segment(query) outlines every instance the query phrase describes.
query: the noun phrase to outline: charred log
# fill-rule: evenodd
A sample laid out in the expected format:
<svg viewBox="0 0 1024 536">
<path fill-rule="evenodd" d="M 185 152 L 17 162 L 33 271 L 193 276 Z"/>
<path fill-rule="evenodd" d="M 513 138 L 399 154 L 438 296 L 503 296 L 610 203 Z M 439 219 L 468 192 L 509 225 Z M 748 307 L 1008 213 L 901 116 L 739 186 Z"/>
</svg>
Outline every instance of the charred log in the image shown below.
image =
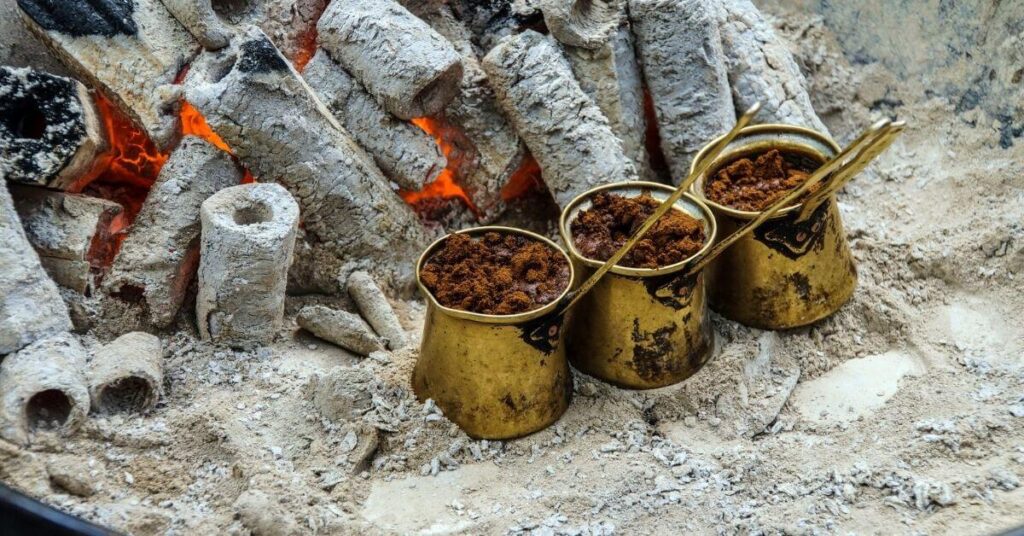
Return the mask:
<svg viewBox="0 0 1024 536">
<path fill-rule="evenodd" d="M 164 328 L 171 324 L 183 304 L 188 287 L 195 274 L 198 263 L 200 228 L 200 207 L 205 200 L 218 191 L 241 182 L 242 174 L 227 154 L 197 137 L 188 136 L 184 138 L 162 169 L 119 251 L 103 284 L 106 295 L 107 317 L 122 317 L 119 327 L 123 330 L 132 326 Z"/>
<path fill-rule="evenodd" d="M 152 409 L 160 398 L 163 388 L 163 353 L 160 338 L 144 332 L 132 332 L 121 336 L 97 350 L 90 364 L 88 376 L 92 410 L 103 413 L 145 412 Z"/>
<path fill-rule="evenodd" d="M 195 38 L 208 50 L 217 50 L 228 45 L 233 33 L 212 6 L 212 0 L 161 0 L 164 5 L 181 24 L 190 31 Z"/>
<path fill-rule="evenodd" d="M 529 1 L 503 0 L 450 0 L 448 3 L 457 18 L 467 26 L 474 36 L 473 41 L 482 53 L 486 53 L 505 37 L 519 33 L 526 29 L 536 29 L 542 27 L 544 23 L 541 12 Z"/>
<path fill-rule="evenodd" d="M 717 23 L 719 5 L 707 0 L 629 0 L 629 13 L 647 86 L 653 101 L 663 150 L 674 181 L 678 182 L 687 175 L 691 159 L 708 141 L 724 133 L 735 121 L 735 112 L 727 76 L 726 64 Z"/>
<path fill-rule="evenodd" d="M 121 205 L 103 199 L 47 190 L 42 188 L 10 185 L 12 196 L 28 240 L 39 255 L 43 267 L 56 283 L 82 294 L 91 294 L 95 276 L 103 267 L 103 260 L 109 260 L 109 254 L 106 250 L 111 247 L 114 239 L 111 232 L 115 219 L 121 217 L 123 210 Z"/>
<path fill-rule="evenodd" d="M 178 125 L 177 116 L 181 90 L 173 85 L 178 72 L 193 58 L 200 48 L 198 43 L 173 17 L 158 0 L 135 0 L 128 2 L 113 0 L 77 0 L 62 2 L 51 0 L 17 0 L 29 26 L 62 60 L 72 72 L 100 87 L 136 122 L 162 150 L 173 144 Z"/>
<path fill-rule="evenodd" d="M 262 180 L 280 182 L 295 196 L 301 208 L 307 240 L 313 247 L 329 253 L 323 261 L 334 260 L 322 269 L 334 277 L 361 268 L 389 278 L 406 282 L 412 279 L 412 262 L 427 242 L 428 236 L 412 211 L 390 188 L 387 180 L 362 149 L 345 133 L 296 72 L 287 63 L 261 31 L 252 30 L 238 44 L 210 57 L 206 66 L 194 66 L 186 83 L 188 100 L 198 107 L 210 124 L 227 142 L 246 166 Z"/>
<path fill-rule="evenodd" d="M 593 49 L 600 48 L 608 42 L 612 34 L 619 26 L 623 18 L 625 0 L 539 0 L 541 10 L 546 24 L 552 36 L 565 45 Z"/>
<path fill-rule="evenodd" d="M 540 165 L 545 183 L 560 206 L 564 206 L 578 195 L 600 184 L 634 179 L 637 174 L 601 111 L 579 86 L 566 59 L 548 38 L 531 30 L 504 40 L 484 58 L 483 64 L 500 102 L 520 135 Z"/>
<path fill-rule="evenodd" d="M 359 316 L 345 311 L 331 309 L 323 306 L 316 305 L 304 307 L 297 316 L 298 325 L 318 337 L 362 356 L 366 356 L 375 351 L 384 350 L 384 345 L 381 340 Z"/>
<path fill-rule="evenodd" d="M 16 212 L 5 181 L 0 181 L 0 355 L 11 353 L 37 340 L 70 330 L 72 326 L 67 310 L 56 285 L 43 269 L 38 255 L 30 244 Z"/>
<path fill-rule="evenodd" d="M 392 350 L 397 350 L 407 345 L 407 336 L 395 312 L 383 291 L 368 273 L 360 271 L 352 274 L 346 283 L 347 292 L 356 304 L 361 314 L 377 334 L 385 340 L 388 347 Z"/>
<path fill-rule="evenodd" d="M 401 187 L 411 190 L 421 190 L 426 183 L 433 182 L 448 164 L 434 140 L 422 130 L 407 122 L 399 120 L 384 109 L 341 65 L 336 62 L 323 50 L 319 50 L 303 72 L 303 76 L 346 130 L 373 158 L 381 171 Z"/>
<path fill-rule="evenodd" d="M 25 68 L 19 69 L 0 67 L 0 175 L 11 181 L 40 185 L 58 189 L 66 189 L 78 179 L 89 173 L 98 154 L 106 149 L 106 139 L 92 100 L 86 87 L 74 80 Z"/>
<path fill-rule="evenodd" d="M 438 114 L 458 93 L 463 71 L 460 57 L 448 41 L 394 0 L 335 0 L 327 9 L 318 24 L 320 46 L 353 75 L 393 114 L 403 120 Z"/>
</svg>

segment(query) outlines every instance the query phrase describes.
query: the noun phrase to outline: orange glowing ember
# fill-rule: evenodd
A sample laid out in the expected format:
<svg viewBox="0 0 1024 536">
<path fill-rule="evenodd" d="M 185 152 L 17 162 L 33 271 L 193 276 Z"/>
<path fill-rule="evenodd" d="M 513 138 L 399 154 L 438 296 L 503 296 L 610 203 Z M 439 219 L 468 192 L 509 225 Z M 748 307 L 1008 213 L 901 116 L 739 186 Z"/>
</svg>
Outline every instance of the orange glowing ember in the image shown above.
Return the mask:
<svg viewBox="0 0 1024 536">
<path fill-rule="evenodd" d="M 520 166 L 511 176 L 508 182 L 501 190 L 501 197 L 506 202 L 523 197 L 529 194 L 543 189 L 544 185 L 541 178 L 541 169 L 539 165 L 532 155 L 527 155 Z"/>
<path fill-rule="evenodd" d="M 221 137 L 210 128 L 205 119 L 197 109 L 188 102 L 182 102 L 180 114 L 182 135 L 193 135 L 202 138 L 223 151 L 233 154 L 231 150 Z"/>
<path fill-rule="evenodd" d="M 70 188 L 71 191 L 81 191 L 94 179 L 110 182 L 130 183 L 135 186 L 147 188 L 154 183 L 168 156 L 160 152 L 146 134 L 119 110 L 104 94 L 96 92 L 96 105 L 102 119 L 110 147 L 93 168 L 99 171 L 83 178 Z"/>
<path fill-rule="evenodd" d="M 449 199 L 459 199 L 476 214 L 477 209 L 461 186 L 457 182 L 458 173 L 465 160 L 465 152 L 461 150 L 451 141 L 462 134 L 456 128 L 437 118 L 416 118 L 411 122 L 421 128 L 435 139 L 447 161 L 447 167 L 441 173 L 436 180 L 428 184 L 420 191 L 399 190 L 401 196 L 409 205 L 415 205 L 425 200 L 436 198 Z"/>
</svg>

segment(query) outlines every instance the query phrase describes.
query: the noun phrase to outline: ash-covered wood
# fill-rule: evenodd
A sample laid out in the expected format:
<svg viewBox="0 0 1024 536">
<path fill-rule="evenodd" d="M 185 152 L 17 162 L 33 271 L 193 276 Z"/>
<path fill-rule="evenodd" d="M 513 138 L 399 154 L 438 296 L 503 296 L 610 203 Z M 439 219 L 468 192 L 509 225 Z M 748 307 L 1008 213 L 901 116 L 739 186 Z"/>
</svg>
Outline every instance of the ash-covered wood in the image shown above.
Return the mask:
<svg viewBox="0 0 1024 536">
<path fill-rule="evenodd" d="M 12 67 L 29 67 L 54 74 L 64 76 L 69 74 L 66 68 L 42 42 L 35 35 L 31 33 L 22 20 L 16 0 L 2 0 L 0 4 L 0 64 Z"/>
<path fill-rule="evenodd" d="M 10 189 L 19 216 L 29 241 L 39 255 L 43 267 L 56 283 L 82 294 L 90 293 L 94 285 L 94 274 L 100 270 L 108 248 L 112 247 L 114 238 L 111 234 L 113 221 L 123 213 L 122 206 L 114 202 L 98 198 L 49 190 L 37 187 L 11 185 Z"/>
<path fill-rule="evenodd" d="M 521 32 L 526 29 L 538 29 L 544 25 L 542 14 L 532 0 L 449 0 L 448 4 L 458 19 L 464 23 L 472 32 L 474 45 L 484 54 L 495 46 L 501 39 Z"/>
<path fill-rule="evenodd" d="M 503 40 L 484 58 L 483 65 L 499 100 L 516 129 L 541 167 L 543 179 L 558 204 L 563 207 L 578 195 L 598 185 L 637 178 L 635 170 L 612 131 L 606 118 L 578 84 L 567 61 L 550 39 L 533 30 Z"/>
<path fill-rule="evenodd" d="M 16 211 L 5 181 L 0 180 L 0 356 L 16 351 L 37 340 L 70 330 L 72 326 L 67 309 L 59 293 L 57 286 L 42 267 L 38 255 L 29 242 Z"/>
<path fill-rule="evenodd" d="M 205 200 L 221 189 L 239 184 L 243 175 L 228 155 L 200 138 L 186 135 L 160 172 L 114 261 L 102 285 L 106 294 L 105 313 L 110 318 L 121 317 L 120 326 L 122 330 L 132 325 L 163 328 L 171 324 L 182 305 L 198 264 L 200 225 L 200 207 Z"/>
<path fill-rule="evenodd" d="M 411 190 L 421 190 L 426 183 L 433 182 L 448 164 L 438 146 L 436 141 L 421 129 L 390 114 L 369 94 L 357 80 L 323 50 L 318 50 L 303 72 L 305 79 L 346 130 L 371 156 L 384 174 L 401 187 Z"/>
<path fill-rule="evenodd" d="M 367 272 L 359 271 L 350 275 L 345 285 L 349 295 L 356 304 L 362 317 L 366 320 L 377 334 L 385 340 L 388 347 L 392 350 L 397 350 L 407 345 L 407 336 L 391 304 L 382 290 L 371 276 Z"/>
<path fill-rule="evenodd" d="M 282 327 L 288 269 L 291 264 L 299 218 L 299 207 L 288 191 L 278 184 L 262 183 L 235 186 L 221 190 L 203 202 L 201 209 L 202 231 L 198 293 L 196 301 L 197 323 L 202 337 L 233 346 L 242 347 L 271 341 Z"/>
<path fill-rule="evenodd" d="M 441 6 L 420 16 L 451 43 L 462 57 L 464 72 L 460 86 L 460 92 L 444 110 L 444 120 L 459 131 L 469 154 L 462 163 L 456 178 L 476 209 L 480 221 L 489 222 L 500 216 L 506 206 L 500 193 L 510 178 L 521 165 L 525 156 L 525 146 L 502 112 L 473 46 L 471 32 L 452 12 L 448 6 Z"/>
<path fill-rule="evenodd" d="M 72 434 L 83 422 L 91 407 L 85 374 L 86 360 L 86 351 L 75 337 L 65 332 L 56 334 L 36 341 L 16 353 L 7 356 L 0 365 L 0 438 L 23 446 L 29 444 L 35 432 L 46 430 L 65 435 Z"/>
<path fill-rule="evenodd" d="M 334 0 L 320 19 L 318 27 L 320 45 L 353 75 L 393 114 L 403 120 L 438 114 L 458 92 L 463 70 L 460 57 L 449 42 L 401 5 L 393 0 Z"/>
<path fill-rule="evenodd" d="M 625 153 L 633 163 L 641 177 L 650 178 L 652 173 L 645 144 L 646 122 L 644 111 L 642 74 L 634 51 L 633 38 L 628 26 L 624 25 L 614 31 L 607 41 L 593 49 L 571 46 L 563 46 L 563 50 L 581 87 L 595 102 L 608 120 L 612 129 L 622 144 Z"/>
<path fill-rule="evenodd" d="M 159 337 L 143 332 L 132 332 L 121 336 L 98 349 L 91 360 L 88 372 L 89 389 L 91 397 L 91 408 L 96 412 L 109 414 L 134 412 L 139 413 L 151 410 L 157 403 L 163 390 L 163 351 Z"/>
<path fill-rule="evenodd" d="M 225 23 L 214 9 L 211 0 L 161 0 L 164 5 L 179 22 L 192 33 L 195 38 L 208 50 L 217 50 L 228 45 L 233 34 L 232 30 Z"/>
<path fill-rule="evenodd" d="M 387 180 L 365 152 L 345 133 L 296 72 L 288 64 L 262 32 L 250 30 L 245 38 L 217 54 L 208 53 L 210 60 L 194 66 L 187 81 L 187 98 L 204 114 L 212 128 L 220 134 L 254 175 L 265 181 L 277 181 L 289 189 L 301 206 L 307 242 L 316 250 L 323 252 L 320 271 L 331 273 L 331 279 L 361 267 L 383 277 L 404 282 L 412 281 L 412 264 L 430 237 L 412 211 L 390 187 Z"/>
<path fill-rule="evenodd" d="M 25 68 L 0 67 L 0 176 L 12 181 L 40 185 L 58 189 L 66 189 L 77 179 L 90 173 L 96 158 L 107 147 L 104 131 L 87 88 L 75 80 Z"/>
<path fill-rule="evenodd" d="M 159 148 L 166 149 L 173 143 L 178 125 L 178 106 L 181 91 L 173 83 L 180 70 L 193 58 L 200 48 L 198 43 L 158 0 L 70 0 L 58 3 L 51 0 L 18 0 L 18 4 L 29 26 L 61 59 L 72 72 L 102 88 L 129 117 L 138 123 Z"/>
<path fill-rule="evenodd" d="M 663 150 L 675 183 L 687 175 L 692 157 L 709 141 L 727 131 L 735 121 L 735 112 L 727 76 L 726 63 L 717 22 L 721 6 L 710 0 L 629 0 L 629 14 L 647 87 L 653 101 Z"/>
<path fill-rule="evenodd" d="M 365 356 L 376 351 L 384 350 L 384 345 L 381 340 L 359 316 L 345 311 L 332 309 L 318 305 L 304 307 L 296 317 L 298 325 L 320 338 L 360 355 Z"/>
<path fill-rule="evenodd" d="M 745 110 L 758 101 L 763 105 L 758 119 L 762 122 L 773 122 L 805 126 L 827 134 L 828 130 L 814 111 L 807 89 L 807 82 L 786 45 L 776 35 L 772 26 L 749 0 L 725 0 L 720 25 L 721 34 L 733 99 L 737 110 Z"/>
<path fill-rule="evenodd" d="M 537 0 L 546 24 L 552 36 L 565 45 L 587 48 L 599 48 L 608 42 L 612 33 L 618 28 L 624 17 L 625 0 Z"/>
</svg>

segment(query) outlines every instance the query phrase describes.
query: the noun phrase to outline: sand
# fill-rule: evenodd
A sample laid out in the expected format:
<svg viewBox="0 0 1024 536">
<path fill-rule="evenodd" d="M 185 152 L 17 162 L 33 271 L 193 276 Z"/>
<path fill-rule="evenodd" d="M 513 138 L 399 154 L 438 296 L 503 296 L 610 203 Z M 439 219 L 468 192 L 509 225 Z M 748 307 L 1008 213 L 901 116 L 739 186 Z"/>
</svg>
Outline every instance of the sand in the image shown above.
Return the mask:
<svg viewBox="0 0 1024 536">
<path fill-rule="evenodd" d="M 834 136 L 845 142 L 882 113 L 897 113 L 911 125 L 898 142 L 840 195 L 840 207 L 861 276 L 853 300 L 834 316 L 811 327 L 778 333 L 758 331 L 715 317 L 719 350 L 707 367 L 682 385 L 646 392 L 623 391 L 577 374 L 574 403 L 556 426 L 518 441 L 471 441 L 429 404 L 421 405 L 410 395 L 409 376 L 417 351 L 378 352 L 363 360 L 300 332 L 259 350 L 240 354 L 207 346 L 184 332 L 166 341 L 165 398 L 150 416 L 93 417 L 71 440 L 48 440 L 26 451 L 0 441 L 0 478 L 60 508 L 122 530 L 140 534 L 611 534 L 694 533 L 987 534 L 1024 522 L 1024 323 L 1020 319 L 1024 306 L 1024 142 L 1000 146 L 1001 127 L 980 109 L 958 114 L 955 101 L 928 95 L 919 79 L 895 77 L 878 64 L 848 62 L 819 18 L 793 17 L 781 26 L 810 77 L 815 100 Z M 415 301 L 395 303 L 407 328 L 418 338 L 424 305 Z M 288 314 L 310 300 L 292 299 Z"/>
</svg>

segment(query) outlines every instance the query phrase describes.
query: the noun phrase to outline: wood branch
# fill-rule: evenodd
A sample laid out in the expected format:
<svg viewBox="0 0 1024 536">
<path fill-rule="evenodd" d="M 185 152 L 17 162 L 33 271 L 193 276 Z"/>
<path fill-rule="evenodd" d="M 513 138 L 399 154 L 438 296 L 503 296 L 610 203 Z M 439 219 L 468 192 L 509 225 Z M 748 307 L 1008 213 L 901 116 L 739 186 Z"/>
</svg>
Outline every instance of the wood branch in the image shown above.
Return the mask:
<svg viewBox="0 0 1024 536">
<path fill-rule="evenodd" d="M 292 261 L 296 233 L 299 221 L 299 206 L 283 186 L 271 183 L 241 185 L 223 189 L 203 202 L 201 210 L 202 238 L 199 272 L 199 288 L 196 307 L 200 334 L 204 338 L 239 347 L 271 341 L 282 327 L 288 271 Z"/>
<path fill-rule="evenodd" d="M 18 0 L 18 4 L 29 26 L 62 60 L 71 71 L 103 89 L 128 116 L 136 122 L 161 149 L 167 149 L 173 144 L 178 128 L 178 106 L 181 90 L 173 84 L 179 72 L 193 58 L 200 48 L 199 44 L 173 17 L 158 0 L 133 0 L 129 2 L 114 0 L 69 0 L 61 2 L 50 0 Z"/>
<path fill-rule="evenodd" d="M 331 273 L 331 279 L 361 268 L 405 285 L 412 280 L 412 264 L 431 238 L 413 212 L 390 187 L 387 180 L 364 151 L 345 133 L 304 82 L 259 30 L 250 30 L 244 39 L 194 65 L 186 82 L 188 99 L 204 114 L 212 128 L 220 134 L 249 169 L 262 180 L 280 182 L 295 196 L 302 210 L 307 240 L 315 249 L 325 251 L 321 262 L 333 261 L 319 269 Z"/>
<path fill-rule="evenodd" d="M 94 283 L 94 274 L 101 270 L 102 253 L 114 240 L 110 233 L 113 221 L 123 214 L 122 206 L 114 202 L 98 198 L 12 184 L 10 190 L 28 240 L 39 255 L 43 267 L 56 283 L 82 294 L 91 293 Z"/>
<path fill-rule="evenodd" d="M 166 328 L 173 322 L 185 299 L 188 288 L 196 272 L 198 263 L 200 228 L 200 207 L 205 200 L 221 189 L 240 184 L 242 173 L 227 154 L 200 138 L 188 136 L 183 139 L 161 170 L 115 259 L 104 282 L 106 316 L 110 318 L 120 317 L 117 323 L 121 330 L 143 327 Z"/>
<path fill-rule="evenodd" d="M 426 184 L 434 181 L 447 165 L 447 161 L 433 138 L 419 128 L 390 114 L 341 65 L 336 62 L 323 50 L 318 50 L 303 72 L 303 76 L 350 135 L 368 152 L 385 175 L 403 188 L 419 191 Z"/>
<path fill-rule="evenodd" d="M 373 278 L 367 272 L 359 271 L 350 275 L 345 285 L 347 292 L 356 304 L 362 317 L 366 320 L 377 334 L 384 339 L 391 350 L 397 350 L 407 345 L 407 337 L 398 317 L 384 293 Z"/>
<path fill-rule="evenodd" d="M 107 149 L 107 141 L 93 102 L 86 87 L 73 79 L 53 75 L 26 68 L 0 67 L 0 175 L 11 181 L 35 184 L 57 189 L 66 189 L 78 179 L 90 173 L 97 155 Z"/>
<path fill-rule="evenodd" d="M 629 13 L 647 86 L 654 104 L 662 147 L 674 181 L 678 182 L 688 174 L 691 159 L 705 144 L 728 130 L 736 118 L 726 71 L 726 65 L 717 23 L 719 6 L 709 0 L 629 0 Z"/>
<path fill-rule="evenodd" d="M 649 179 L 653 176 L 645 144 L 646 122 L 644 111 L 642 75 L 634 52 L 633 37 L 627 25 L 623 25 L 614 31 L 606 42 L 592 49 L 570 46 L 562 46 L 565 54 L 581 87 L 595 102 L 609 121 L 610 126 L 622 144 L 624 152 L 631 161 L 641 177 Z"/>
<path fill-rule="evenodd" d="M 463 72 L 461 58 L 451 44 L 425 23 L 393 0 L 334 0 L 318 22 L 319 44 L 353 75 L 393 114 L 402 119 L 409 119 L 437 114 L 457 95 Z"/>
<path fill-rule="evenodd" d="M 483 65 L 500 102 L 518 132 L 541 167 L 543 178 L 557 203 L 563 207 L 580 194 L 598 185 L 637 178 L 635 171 L 601 111 L 579 86 L 566 59 L 549 39 L 536 32 L 528 31 L 501 41 L 483 60 Z"/>
<path fill-rule="evenodd" d="M 34 433 L 42 429 L 51 429 L 62 435 L 70 435 L 83 423 L 89 411 L 90 403 L 85 374 L 86 352 L 76 338 L 67 333 L 59 333 L 36 341 L 18 352 L 6 357 L 0 365 L 0 438 L 24 446 L 29 444 Z"/>
<path fill-rule="evenodd" d="M 480 221 L 489 223 L 501 215 L 505 207 L 501 194 L 502 189 L 522 164 L 526 153 L 525 146 L 502 112 L 472 43 L 472 35 L 469 29 L 456 18 L 448 6 L 442 6 L 420 16 L 452 44 L 462 57 L 464 71 L 459 93 L 444 110 L 444 119 L 459 130 L 468 144 L 472 143 L 470 158 L 466 158 L 457 176 L 458 181 L 478 211 Z"/>
<path fill-rule="evenodd" d="M 623 20 L 625 0 L 539 0 L 539 6 L 551 35 L 563 44 L 576 47 L 595 49 L 604 46 Z"/>
<path fill-rule="evenodd" d="M 91 406 L 94 411 L 111 414 L 132 412 L 143 413 L 155 408 L 163 390 L 163 351 L 159 337 L 143 332 L 132 332 L 121 336 L 96 351 L 90 364 L 88 376 Z"/>
<path fill-rule="evenodd" d="M 67 309 L 55 284 L 41 266 L 39 257 L 29 242 L 15 209 L 5 181 L 0 181 L 0 356 L 16 351 L 37 340 L 73 329 Z"/>
<path fill-rule="evenodd" d="M 318 305 L 304 307 L 297 316 L 298 325 L 318 337 L 362 356 L 366 356 L 376 351 L 384 350 L 384 345 L 380 338 L 375 334 L 359 315 Z"/>
<path fill-rule="evenodd" d="M 759 117 L 759 122 L 775 122 L 803 126 L 828 134 L 828 130 L 814 111 L 807 89 L 807 82 L 786 45 L 776 35 L 772 26 L 749 0 L 727 0 L 722 3 L 724 7 L 720 28 L 733 99 L 737 110 L 745 110 L 758 101 L 763 107 Z"/>
</svg>

